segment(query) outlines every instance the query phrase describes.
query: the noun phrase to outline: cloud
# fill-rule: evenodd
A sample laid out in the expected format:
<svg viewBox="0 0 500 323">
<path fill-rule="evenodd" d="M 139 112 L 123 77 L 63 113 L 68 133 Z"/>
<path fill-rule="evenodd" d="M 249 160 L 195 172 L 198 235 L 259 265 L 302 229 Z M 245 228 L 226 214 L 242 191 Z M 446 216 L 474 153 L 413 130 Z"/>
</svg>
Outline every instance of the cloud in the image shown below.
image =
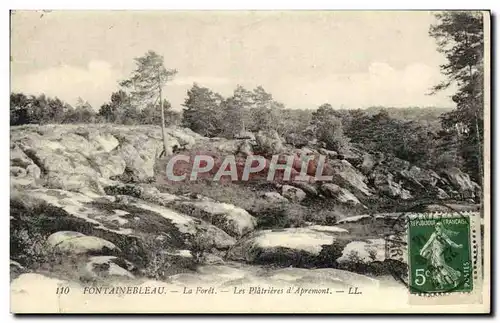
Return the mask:
<svg viewBox="0 0 500 323">
<path fill-rule="evenodd" d="M 328 102 L 335 106 L 344 106 L 350 108 L 358 108 L 377 105 L 401 107 L 406 106 L 448 106 L 453 105 L 445 92 L 435 96 L 427 95 L 433 85 L 438 84 L 442 79 L 442 75 L 437 71 L 426 64 L 418 63 L 411 64 L 401 69 L 396 69 L 383 62 L 372 62 L 366 72 L 347 74 L 335 74 L 325 78 L 311 80 L 304 77 L 300 79 L 288 80 L 280 83 L 279 88 L 273 89 L 276 94 L 285 92 L 286 101 L 295 106 L 316 104 L 317 105 Z"/>
<path fill-rule="evenodd" d="M 335 107 L 360 108 L 377 105 L 401 107 L 406 106 L 453 106 L 447 92 L 432 96 L 426 95 L 431 87 L 442 80 L 442 76 L 437 69 L 421 63 L 414 63 L 398 69 L 384 62 L 372 62 L 365 71 L 345 74 L 334 74 L 324 77 L 306 75 L 275 75 L 266 82 L 257 83 L 249 79 L 245 80 L 203 75 L 177 76 L 165 87 L 164 94 L 176 110 L 180 109 L 187 92 L 194 82 L 227 96 L 231 94 L 238 83 L 250 88 L 261 85 L 279 101 L 291 108 L 315 108 L 327 102 Z M 12 78 L 12 91 L 21 91 L 31 95 L 44 93 L 49 96 L 56 96 L 73 105 L 79 96 L 88 101 L 97 110 L 104 102 L 108 101 L 112 92 L 118 89 L 117 81 L 125 76 L 106 61 L 92 60 L 84 67 L 65 65 L 40 70 L 21 76 Z"/>
<path fill-rule="evenodd" d="M 56 96 L 65 101 L 71 104 L 75 103 L 79 96 L 86 100 L 97 110 L 101 104 L 108 100 L 112 92 L 116 90 L 119 77 L 119 73 L 112 68 L 111 64 L 104 61 L 94 60 L 88 63 L 86 67 L 80 67 L 68 65 L 62 65 L 41 70 L 22 76 L 13 78 L 12 83 L 12 87 L 13 91 L 21 91 L 30 94 L 40 94 L 44 93 L 49 96 Z"/>
</svg>

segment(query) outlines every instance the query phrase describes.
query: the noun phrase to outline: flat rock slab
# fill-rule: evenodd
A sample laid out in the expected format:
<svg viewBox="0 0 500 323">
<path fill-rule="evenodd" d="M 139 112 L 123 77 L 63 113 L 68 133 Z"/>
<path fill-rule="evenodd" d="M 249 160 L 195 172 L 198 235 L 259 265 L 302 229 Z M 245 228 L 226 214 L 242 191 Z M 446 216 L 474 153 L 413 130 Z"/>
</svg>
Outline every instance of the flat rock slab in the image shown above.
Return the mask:
<svg viewBox="0 0 500 323">
<path fill-rule="evenodd" d="M 336 240 L 338 236 L 346 233 L 348 231 L 337 227 L 319 226 L 313 226 L 302 228 L 293 228 L 257 231 L 248 237 L 241 240 L 229 250 L 227 257 L 233 260 L 242 260 L 250 263 L 271 264 L 275 264 L 283 266 L 293 265 L 300 266 L 316 266 L 319 262 L 330 261 L 324 257 L 328 257 L 332 262 L 335 258 L 334 254 L 330 255 L 324 246 L 332 246 Z"/>
<path fill-rule="evenodd" d="M 53 249 L 56 252 L 72 254 L 76 255 L 81 254 L 102 254 L 106 255 L 113 254 L 121 251 L 114 244 L 106 240 L 97 237 L 85 235 L 77 232 L 65 231 L 61 232 L 57 232 L 48 237 L 47 242 Z"/>
</svg>

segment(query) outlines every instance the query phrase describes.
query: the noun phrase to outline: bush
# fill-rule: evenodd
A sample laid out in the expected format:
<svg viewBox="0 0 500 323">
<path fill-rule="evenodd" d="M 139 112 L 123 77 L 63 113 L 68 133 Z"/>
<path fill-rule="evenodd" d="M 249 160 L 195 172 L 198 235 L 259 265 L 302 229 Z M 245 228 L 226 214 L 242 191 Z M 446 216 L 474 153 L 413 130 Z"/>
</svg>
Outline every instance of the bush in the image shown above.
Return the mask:
<svg viewBox="0 0 500 323">
<path fill-rule="evenodd" d="M 45 237 L 41 234 L 31 229 L 32 228 L 13 226 L 15 228 L 11 227 L 10 238 L 10 254 L 12 259 L 17 261 L 24 266 L 32 269 L 40 267 L 43 264 L 47 262 L 50 255 L 49 249 L 45 242 Z"/>
<path fill-rule="evenodd" d="M 328 104 L 324 104 L 315 111 L 312 116 L 312 121 L 313 131 L 317 139 L 325 143 L 327 149 L 336 151 L 341 153 L 347 150 L 349 145 L 349 139 L 344 135 L 342 123 L 341 119 L 336 114 L 332 106 Z"/>
<path fill-rule="evenodd" d="M 157 280 L 165 280 L 170 276 L 181 273 L 192 272 L 195 268 L 196 262 L 194 262 L 193 258 L 185 257 L 181 255 L 176 255 L 176 249 L 172 249 L 168 243 L 168 239 L 162 239 L 161 236 L 151 236 L 141 238 L 141 247 L 145 262 L 144 268 L 141 271 L 143 275 L 149 278 Z"/>
<path fill-rule="evenodd" d="M 300 205 L 287 203 L 274 203 L 265 201 L 255 206 L 250 212 L 257 218 L 258 226 L 263 229 L 278 228 L 300 227 L 305 224 L 305 208 L 301 207 Z"/>
</svg>

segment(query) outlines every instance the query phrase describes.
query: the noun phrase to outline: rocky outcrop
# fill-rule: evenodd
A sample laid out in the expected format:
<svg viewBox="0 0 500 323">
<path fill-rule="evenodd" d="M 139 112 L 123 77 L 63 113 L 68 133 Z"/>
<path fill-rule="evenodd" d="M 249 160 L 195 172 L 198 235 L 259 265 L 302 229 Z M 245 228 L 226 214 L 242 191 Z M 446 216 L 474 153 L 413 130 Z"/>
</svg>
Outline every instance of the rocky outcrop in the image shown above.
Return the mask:
<svg viewBox="0 0 500 323">
<path fill-rule="evenodd" d="M 282 153 L 284 150 L 282 140 L 278 134 L 274 129 L 270 131 L 259 131 L 255 137 L 259 153 L 260 152 L 268 155 L 272 155 Z"/>
<path fill-rule="evenodd" d="M 331 183 L 326 183 L 321 186 L 321 190 L 326 197 L 329 197 L 334 199 L 340 203 L 345 204 L 358 205 L 362 203 L 349 191 L 335 184 Z"/>
<path fill-rule="evenodd" d="M 326 281 L 335 283 L 368 278 L 339 270 L 380 275 L 389 273 L 384 254 L 383 234 L 399 213 L 368 214 L 345 218 L 344 212 L 358 211 L 380 201 L 404 200 L 430 196 L 443 200 L 474 198 L 480 191 L 479 186 L 457 169 L 450 169 L 438 174 L 433 171 L 417 167 L 403 160 L 366 152 L 358 148 L 341 155 L 317 145 L 298 149 L 285 145 L 276 132 L 260 132 L 253 138 L 247 134 L 236 140 L 217 138 L 203 138 L 188 129 L 167 128 L 168 151 L 164 152 L 160 127 L 144 126 L 92 125 L 84 126 L 32 126 L 11 129 L 11 229 L 19 225 L 30 229 L 18 232 L 35 232 L 57 261 L 43 258 L 46 262 L 71 268 L 69 278 L 90 282 L 115 280 L 160 279 L 176 284 L 214 280 L 222 284 L 253 283 L 257 281 L 270 281 L 274 283 Z M 240 187 L 229 181 L 224 188 L 218 185 L 194 186 L 196 193 L 183 191 L 191 187 L 189 182 L 178 191 L 179 185 L 169 186 L 160 181 L 153 183 L 170 155 L 182 150 L 191 156 L 207 152 L 215 156 L 216 163 L 227 155 L 235 155 L 240 175 L 245 156 L 255 153 L 266 156 L 267 165 L 254 182 Z M 285 181 L 277 171 L 274 185 L 258 182 L 266 179 L 270 160 L 268 155 L 280 153 L 280 164 L 288 155 L 294 157 L 291 181 Z M 299 173 L 305 156 L 315 156 L 305 172 L 310 176 L 316 175 L 319 153 L 328 156 L 323 175 L 333 175 L 332 183 L 311 179 L 302 182 L 293 180 Z M 219 198 L 220 194 L 205 190 L 219 189 L 238 190 L 234 204 L 220 202 L 207 196 Z M 10 263 L 14 278 L 32 270 L 25 257 L 14 258 L 18 262 Z M 274 270 L 263 269 L 260 265 L 305 267 L 310 269 L 289 268 Z M 226 272 L 234 277 L 222 280 Z M 437 203 L 426 210 L 442 207 Z"/>
<path fill-rule="evenodd" d="M 306 194 L 302 189 L 288 185 L 283 185 L 282 188 L 282 195 L 286 198 L 293 202 L 300 202 L 306 198 Z"/>
<path fill-rule="evenodd" d="M 394 181 L 394 176 L 390 173 L 385 174 L 378 172 L 372 174 L 373 185 L 377 188 L 379 192 L 393 198 L 399 198 L 403 200 L 408 200 L 414 198 L 409 191 L 403 188 L 401 184 Z"/>
<path fill-rule="evenodd" d="M 421 188 L 434 187 L 442 181 L 442 180 L 438 174 L 431 170 L 423 169 L 412 164 L 408 169 L 404 169 L 399 172 L 403 178 L 407 179 L 411 183 L 413 183 Z"/>
<path fill-rule="evenodd" d="M 318 196 L 319 193 L 317 188 L 312 184 L 306 182 L 300 181 L 293 181 L 289 183 L 290 185 L 298 188 L 305 192 L 307 196 L 314 197 Z"/>
<path fill-rule="evenodd" d="M 370 196 L 373 194 L 370 190 L 367 185 L 367 178 L 362 174 L 346 160 L 331 160 L 329 163 L 333 169 L 333 182 L 340 186 L 348 189 L 363 196 Z"/>
<path fill-rule="evenodd" d="M 286 203 L 290 201 L 277 192 L 267 192 L 262 195 L 262 196 L 265 200 L 276 203 Z"/>
<path fill-rule="evenodd" d="M 384 239 L 365 239 L 367 240 L 356 241 L 352 241 L 347 244 L 344 248 L 342 252 L 342 256 L 336 260 L 339 264 L 343 265 L 351 263 L 358 264 L 368 264 L 375 261 L 383 262 L 385 259 L 385 245 L 386 243 Z"/>
<path fill-rule="evenodd" d="M 449 194 L 446 193 L 443 189 L 439 188 L 437 188 L 437 195 L 436 193 L 437 198 L 441 200 L 445 200 L 450 198 Z"/>
<path fill-rule="evenodd" d="M 322 155 L 326 156 L 330 159 L 336 159 L 338 155 L 338 152 L 330 150 L 328 150 L 324 148 L 320 148 L 319 151 Z"/>
<path fill-rule="evenodd" d="M 474 198 L 481 190 L 478 184 L 474 182 L 470 179 L 470 176 L 464 173 L 458 168 L 450 168 L 443 171 L 443 174 L 453 187 L 457 191 L 458 191 L 462 198 Z"/>
<path fill-rule="evenodd" d="M 212 224 L 235 237 L 239 237 L 249 232 L 253 231 L 257 223 L 256 219 L 245 210 L 231 204 L 221 203 L 211 200 L 204 200 L 200 201 L 181 201 L 175 204 L 185 210 L 185 213 L 195 217 L 198 217 Z"/>
<path fill-rule="evenodd" d="M 68 231 L 60 231 L 48 236 L 47 242 L 54 252 L 61 253 L 66 253 L 74 255 L 85 254 L 104 254 L 106 255 L 121 252 L 114 244 L 106 240 L 92 236 L 88 236 L 78 232 Z"/>
<path fill-rule="evenodd" d="M 84 127 L 73 125 L 26 126 L 12 131 L 11 146 L 11 166 L 23 168 L 27 171 L 14 181 L 13 186 L 42 186 L 78 192 L 89 188 L 100 195 L 99 180 L 122 175 L 126 170 L 134 176 L 137 181 L 144 181 L 154 176 L 154 167 L 156 161 L 163 150 L 163 144 L 161 138 L 161 129 L 157 127 L 141 127 L 112 125 L 88 125 Z M 168 155 L 172 154 L 174 148 L 189 148 L 202 138 L 188 129 L 174 128 L 167 129 Z M 45 181 L 35 184 L 39 177 Z"/>
<path fill-rule="evenodd" d="M 303 267 L 320 266 L 324 267 L 335 258 L 335 252 L 328 254 L 330 251 L 327 246 L 331 246 L 336 240 L 338 236 L 346 232 L 343 230 L 323 226 L 319 227 L 292 228 L 276 230 L 264 230 L 258 231 L 247 237 L 241 240 L 229 250 L 227 255 L 228 259 L 243 261 L 256 264 L 274 264 L 282 266 L 294 266 Z"/>
<path fill-rule="evenodd" d="M 211 248 L 226 249 L 235 243 L 234 239 L 222 230 L 206 222 L 178 212 L 168 208 L 157 205 L 129 196 L 101 196 L 91 197 L 80 193 L 51 189 L 38 189 L 25 192 L 15 192 L 13 198 L 32 209 L 37 205 L 45 204 L 58 209 L 60 213 L 66 215 L 64 219 L 68 226 L 79 227 L 95 234 L 100 234 L 99 238 L 106 237 L 112 242 L 121 241 L 127 241 L 131 244 L 139 237 L 146 239 L 151 236 L 155 237 L 163 234 L 168 237 L 167 241 L 171 247 L 184 248 L 198 240 L 202 240 L 205 248 Z M 51 241 L 71 237 L 72 234 L 59 233 L 56 237 L 52 237 Z M 87 238 L 82 237 L 68 239 L 69 242 L 80 239 Z M 61 221 L 54 215 L 56 221 Z"/>
<path fill-rule="evenodd" d="M 96 256 L 90 258 L 85 264 L 82 269 L 81 279 L 84 281 L 109 281 L 114 279 L 123 280 L 123 279 L 130 280 L 136 277 L 129 271 L 134 269 L 134 265 L 128 261 L 119 258 L 114 256 Z"/>
</svg>

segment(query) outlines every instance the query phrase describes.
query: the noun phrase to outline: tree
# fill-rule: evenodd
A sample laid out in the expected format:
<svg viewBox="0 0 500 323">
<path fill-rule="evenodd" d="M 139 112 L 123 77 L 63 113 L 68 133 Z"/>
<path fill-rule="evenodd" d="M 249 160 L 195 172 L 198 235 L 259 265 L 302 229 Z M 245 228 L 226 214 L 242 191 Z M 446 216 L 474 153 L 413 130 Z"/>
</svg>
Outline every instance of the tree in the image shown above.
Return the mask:
<svg viewBox="0 0 500 323">
<path fill-rule="evenodd" d="M 96 114 L 90 104 L 79 97 L 76 104 L 76 108 L 74 110 L 72 109 L 66 113 L 64 119 L 64 123 L 91 123 L 95 122 Z"/>
<path fill-rule="evenodd" d="M 276 130 L 279 135 L 284 135 L 287 129 L 283 129 L 285 112 L 283 104 L 274 100 L 272 95 L 264 90 L 263 86 L 259 86 L 252 91 L 253 106 L 251 110 L 253 124 L 255 131 L 262 130 L 268 131 L 269 130 Z"/>
<path fill-rule="evenodd" d="M 10 93 L 10 125 L 18 125 L 27 124 L 31 122 L 30 118 L 30 114 L 29 107 L 31 103 L 29 98 L 25 94 L 21 93 Z"/>
<path fill-rule="evenodd" d="M 164 65 L 164 57 L 150 50 L 144 56 L 135 58 L 136 68 L 129 79 L 120 82 L 120 85 L 126 89 L 130 90 L 130 96 L 134 107 L 144 108 L 148 106 L 157 104 L 161 106 L 161 117 L 162 135 L 164 146 L 164 152 L 168 151 L 168 146 L 165 125 L 165 115 L 162 103 L 162 89 L 166 84 L 177 72 L 175 69 L 167 69 Z"/>
<path fill-rule="evenodd" d="M 33 123 L 35 124 L 62 123 L 73 110 L 71 106 L 57 98 L 53 98 L 47 97 L 43 94 L 38 96 L 30 95 L 28 96 L 22 93 L 11 93 L 10 100 L 10 109 L 11 125 L 17 125 Z"/>
<path fill-rule="evenodd" d="M 313 130 L 317 139 L 324 142 L 326 144 L 327 148 L 341 152 L 347 148 L 348 144 L 348 138 L 344 136 L 342 124 L 340 118 L 337 117 L 335 111 L 330 104 L 322 104 L 312 115 L 311 125 L 313 126 Z"/>
<path fill-rule="evenodd" d="M 482 150 L 483 146 L 482 140 L 483 136 L 483 105 L 484 101 L 483 82 L 484 73 L 483 66 L 484 39 L 483 24 L 483 16 L 481 12 L 463 11 L 450 11 L 436 14 L 437 23 L 430 26 L 429 33 L 436 41 L 439 52 L 443 53 L 447 60 L 446 64 L 441 65 L 441 70 L 446 79 L 433 88 L 433 93 L 449 88 L 452 84 L 457 86 L 457 91 L 451 98 L 456 104 L 456 109 L 444 115 L 442 119 L 443 128 L 449 132 L 454 132 L 459 138 L 461 149 L 467 171 L 471 173 L 472 177 L 482 183 L 483 172 L 482 168 L 483 162 Z"/>
<path fill-rule="evenodd" d="M 139 113 L 136 107 L 132 105 L 131 98 L 127 93 L 122 90 L 117 91 L 119 92 L 113 92 L 111 95 L 110 102 L 103 104 L 100 108 L 98 115 L 103 118 L 107 122 L 117 123 L 122 124 L 133 124 L 137 123 L 137 118 L 139 117 Z"/>
<path fill-rule="evenodd" d="M 187 97 L 183 105 L 184 106 L 182 124 L 185 127 L 191 128 L 194 131 L 205 136 L 212 137 L 218 135 L 221 131 L 221 121 L 224 118 L 222 113 L 221 104 L 224 99 L 220 94 L 216 93 L 205 87 L 201 87 L 195 83 L 187 93 Z"/>
<path fill-rule="evenodd" d="M 161 123 L 161 107 L 158 105 L 150 105 L 142 110 L 140 114 L 140 124 L 157 124 Z M 172 111 L 171 103 L 164 99 L 163 106 L 165 113 L 165 122 L 167 125 L 176 124 L 181 115 L 178 112 Z"/>
<path fill-rule="evenodd" d="M 350 121 L 345 127 L 345 134 L 350 138 L 353 143 L 360 144 L 368 151 L 376 152 L 380 152 L 409 161 L 423 167 L 428 167 L 433 160 L 438 160 L 437 156 L 432 154 L 437 154 L 436 145 L 436 135 L 427 124 L 414 121 L 409 121 L 393 118 L 390 114 L 390 110 L 386 109 L 381 109 L 377 114 L 371 115 L 360 110 L 355 110 L 351 111 Z"/>
<path fill-rule="evenodd" d="M 222 108 L 224 111 L 224 118 L 222 121 L 223 134 L 225 137 L 232 138 L 236 135 L 247 130 L 249 128 L 251 128 L 250 121 L 250 108 L 254 106 L 254 98 L 253 93 L 239 84 L 234 91 L 232 96 L 223 101 Z"/>
</svg>

